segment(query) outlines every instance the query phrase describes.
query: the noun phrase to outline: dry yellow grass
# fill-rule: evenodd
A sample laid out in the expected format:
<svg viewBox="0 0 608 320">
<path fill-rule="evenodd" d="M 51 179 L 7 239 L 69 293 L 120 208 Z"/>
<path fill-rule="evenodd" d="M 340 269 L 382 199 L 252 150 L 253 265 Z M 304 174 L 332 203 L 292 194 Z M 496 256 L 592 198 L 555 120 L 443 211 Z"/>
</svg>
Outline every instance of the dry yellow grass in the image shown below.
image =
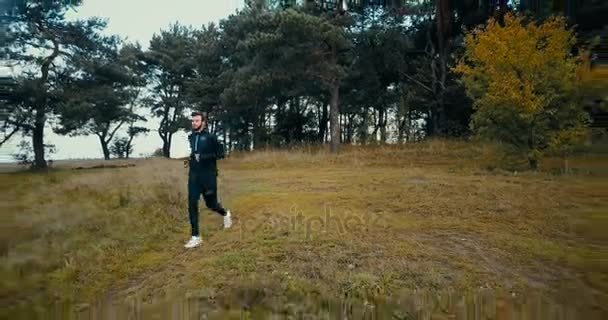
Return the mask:
<svg viewBox="0 0 608 320">
<path fill-rule="evenodd" d="M 495 147 L 454 141 L 433 141 L 414 145 L 347 147 L 337 156 L 317 147 L 235 154 L 220 163 L 220 198 L 235 213 L 234 229 L 222 231 L 220 217 L 202 209 L 203 246 L 188 252 L 181 247 L 188 236 L 186 205 L 186 170 L 180 161 L 158 159 L 138 160 L 135 167 L 114 169 L 60 170 L 46 174 L 14 173 L 0 175 L 0 192 L 2 196 L 2 304 L 7 313 L 32 317 L 47 310 L 52 299 L 65 299 L 82 304 L 102 299 L 121 300 L 136 297 L 149 301 L 173 292 L 188 292 L 216 298 L 258 291 L 253 301 L 276 298 L 298 292 L 329 296 L 345 296 L 369 299 L 396 295 L 404 289 L 471 291 L 482 288 L 516 293 L 542 292 L 560 303 L 577 304 L 603 314 L 608 301 L 608 201 L 608 159 L 607 155 L 579 156 L 570 161 L 574 174 L 555 175 L 561 161 L 545 161 L 545 172 L 513 172 L 495 169 L 502 158 Z"/>
</svg>

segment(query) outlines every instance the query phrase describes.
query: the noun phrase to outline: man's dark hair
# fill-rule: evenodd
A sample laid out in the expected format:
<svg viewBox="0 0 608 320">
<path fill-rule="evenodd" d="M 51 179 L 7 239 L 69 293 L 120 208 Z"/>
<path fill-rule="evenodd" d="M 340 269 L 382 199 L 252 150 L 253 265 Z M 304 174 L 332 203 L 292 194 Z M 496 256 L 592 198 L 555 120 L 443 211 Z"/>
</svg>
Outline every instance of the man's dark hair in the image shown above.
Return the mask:
<svg viewBox="0 0 608 320">
<path fill-rule="evenodd" d="M 202 112 L 196 111 L 195 111 L 191 113 L 191 117 L 200 116 L 202 119 L 202 121 L 206 121 L 207 120 L 206 118 L 206 114 Z"/>
</svg>

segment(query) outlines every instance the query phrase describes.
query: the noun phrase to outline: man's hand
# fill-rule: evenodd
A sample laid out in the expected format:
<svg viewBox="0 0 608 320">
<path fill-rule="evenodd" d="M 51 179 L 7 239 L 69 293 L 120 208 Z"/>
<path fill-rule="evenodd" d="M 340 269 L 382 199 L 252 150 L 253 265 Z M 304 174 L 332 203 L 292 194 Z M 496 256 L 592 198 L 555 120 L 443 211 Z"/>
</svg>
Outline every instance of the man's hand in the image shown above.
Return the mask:
<svg viewBox="0 0 608 320">
<path fill-rule="evenodd" d="M 189 159 L 185 159 L 184 161 L 183 159 L 184 164 L 184 168 L 187 168 L 189 165 Z"/>
</svg>

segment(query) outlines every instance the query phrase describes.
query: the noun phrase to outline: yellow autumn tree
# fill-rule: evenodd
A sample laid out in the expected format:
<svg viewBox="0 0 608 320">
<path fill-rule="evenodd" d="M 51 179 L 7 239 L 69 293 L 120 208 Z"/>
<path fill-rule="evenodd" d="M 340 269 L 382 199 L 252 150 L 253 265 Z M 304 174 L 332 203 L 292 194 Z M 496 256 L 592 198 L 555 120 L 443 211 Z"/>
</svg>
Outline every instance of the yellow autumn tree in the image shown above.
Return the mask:
<svg viewBox="0 0 608 320">
<path fill-rule="evenodd" d="M 558 17 L 551 18 L 540 24 L 526 17 L 507 13 L 502 24 L 492 18 L 485 27 L 476 29 L 466 35 L 464 55 L 454 69 L 462 75 L 461 79 L 469 96 L 473 99 L 475 111 L 471 123 L 472 130 L 480 137 L 507 143 L 526 155 L 531 168 L 536 169 L 540 158 L 547 148 L 557 148 L 575 143 L 583 136 L 589 119 L 580 102 L 580 81 L 577 77 L 579 58 L 571 53 L 576 40 L 572 30 L 568 29 L 564 18 Z"/>
</svg>

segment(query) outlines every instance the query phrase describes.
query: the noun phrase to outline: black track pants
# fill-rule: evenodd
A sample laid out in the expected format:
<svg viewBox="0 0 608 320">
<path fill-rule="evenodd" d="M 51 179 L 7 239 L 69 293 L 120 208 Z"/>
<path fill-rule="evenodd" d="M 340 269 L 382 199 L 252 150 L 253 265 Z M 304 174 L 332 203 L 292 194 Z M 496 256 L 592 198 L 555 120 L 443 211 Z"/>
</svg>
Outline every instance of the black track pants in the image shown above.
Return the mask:
<svg viewBox="0 0 608 320">
<path fill-rule="evenodd" d="M 188 204 L 189 218 L 193 237 L 194 236 L 200 236 L 199 227 L 199 213 L 198 202 L 202 193 L 207 208 L 212 210 L 223 216 L 226 215 L 226 211 L 218 201 L 217 192 L 216 181 L 208 181 L 209 183 L 203 183 L 199 177 L 191 176 L 188 181 Z"/>
</svg>

